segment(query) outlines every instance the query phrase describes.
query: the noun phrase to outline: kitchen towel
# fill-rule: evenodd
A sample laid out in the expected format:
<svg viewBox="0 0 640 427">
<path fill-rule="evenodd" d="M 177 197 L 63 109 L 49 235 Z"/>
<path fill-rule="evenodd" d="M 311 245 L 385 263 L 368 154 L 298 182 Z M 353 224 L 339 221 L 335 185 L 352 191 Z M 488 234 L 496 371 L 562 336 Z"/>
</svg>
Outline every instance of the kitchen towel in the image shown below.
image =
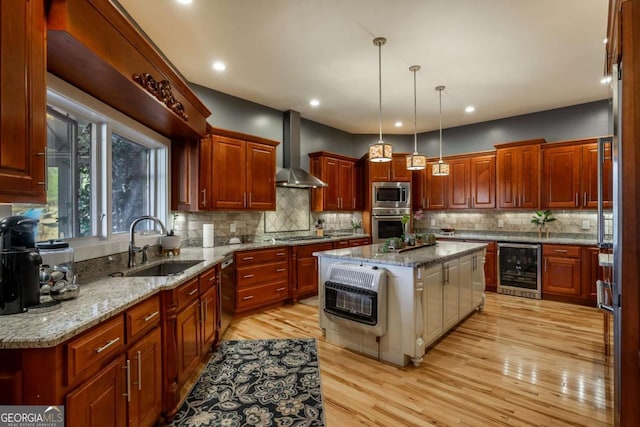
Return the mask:
<svg viewBox="0 0 640 427">
<path fill-rule="evenodd" d="M 213 247 L 214 245 L 214 225 L 212 224 L 203 224 L 203 247 L 207 248 L 209 247 Z"/>
</svg>

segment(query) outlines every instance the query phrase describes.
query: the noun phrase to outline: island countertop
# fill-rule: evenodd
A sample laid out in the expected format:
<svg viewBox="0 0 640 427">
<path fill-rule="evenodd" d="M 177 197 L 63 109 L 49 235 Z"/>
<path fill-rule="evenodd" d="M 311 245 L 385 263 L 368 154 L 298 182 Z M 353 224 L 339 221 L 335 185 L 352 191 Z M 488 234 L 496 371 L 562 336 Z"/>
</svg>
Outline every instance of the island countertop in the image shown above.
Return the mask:
<svg viewBox="0 0 640 427">
<path fill-rule="evenodd" d="M 383 252 L 384 244 L 378 244 L 317 252 L 313 252 L 315 256 L 342 259 L 350 261 L 359 261 L 408 267 L 419 267 L 434 263 L 445 261 L 449 259 L 477 251 L 486 247 L 487 243 L 463 242 L 439 241 L 436 245 L 430 246 L 424 246 L 401 252 Z"/>
</svg>

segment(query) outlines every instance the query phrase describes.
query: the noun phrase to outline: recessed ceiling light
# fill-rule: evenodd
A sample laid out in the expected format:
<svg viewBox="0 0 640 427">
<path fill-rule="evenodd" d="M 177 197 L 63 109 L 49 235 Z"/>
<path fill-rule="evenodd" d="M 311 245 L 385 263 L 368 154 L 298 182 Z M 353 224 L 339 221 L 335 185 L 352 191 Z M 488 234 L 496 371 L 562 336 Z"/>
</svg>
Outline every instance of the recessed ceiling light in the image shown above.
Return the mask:
<svg viewBox="0 0 640 427">
<path fill-rule="evenodd" d="M 316 107 L 320 105 L 320 101 L 317 99 L 311 99 L 309 103 L 311 106 Z"/>
<path fill-rule="evenodd" d="M 612 78 L 611 76 L 606 76 L 601 79 L 600 83 L 604 85 L 605 84 L 609 84 L 611 82 Z"/>
<path fill-rule="evenodd" d="M 222 71 L 226 70 L 226 64 L 220 61 L 215 61 L 212 66 L 214 70 L 218 71 Z"/>
<path fill-rule="evenodd" d="M 475 111 L 475 107 L 473 106 L 468 106 L 465 108 L 465 112 L 467 113 L 471 113 Z"/>
<path fill-rule="evenodd" d="M 186 4 L 191 4 L 192 2 L 192 0 L 176 0 L 179 2 L 177 3 Z"/>
<path fill-rule="evenodd" d="M 402 127 L 403 125 L 404 124 L 400 121 L 395 122 L 395 127 Z"/>
</svg>

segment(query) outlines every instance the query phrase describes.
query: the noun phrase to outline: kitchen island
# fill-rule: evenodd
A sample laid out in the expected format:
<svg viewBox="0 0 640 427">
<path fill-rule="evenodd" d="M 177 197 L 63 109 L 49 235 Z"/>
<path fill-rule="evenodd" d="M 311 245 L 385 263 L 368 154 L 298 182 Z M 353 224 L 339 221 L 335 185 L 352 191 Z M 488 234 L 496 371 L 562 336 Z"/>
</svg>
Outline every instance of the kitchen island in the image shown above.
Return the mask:
<svg viewBox="0 0 640 427">
<path fill-rule="evenodd" d="M 384 245 L 377 244 L 353 248 L 326 251 L 314 253 L 319 257 L 319 323 L 327 340 L 346 348 L 400 366 L 405 366 L 410 362 L 419 366 L 428 347 L 476 309 L 482 310 L 484 302 L 484 259 L 486 244 L 462 242 L 439 242 L 434 246 L 426 246 L 402 252 L 384 252 Z M 362 277 L 372 279 L 370 283 L 363 284 Z"/>
</svg>

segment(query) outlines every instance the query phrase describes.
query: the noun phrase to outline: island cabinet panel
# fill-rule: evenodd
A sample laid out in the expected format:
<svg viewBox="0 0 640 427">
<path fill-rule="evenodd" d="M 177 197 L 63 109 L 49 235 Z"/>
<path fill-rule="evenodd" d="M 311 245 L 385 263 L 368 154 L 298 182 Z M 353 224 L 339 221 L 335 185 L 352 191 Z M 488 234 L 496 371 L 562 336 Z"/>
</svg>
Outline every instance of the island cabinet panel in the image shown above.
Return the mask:
<svg viewBox="0 0 640 427">
<path fill-rule="evenodd" d="M 469 255 L 460 258 L 459 263 L 459 290 L 458 309 L 459 317 L 463 317 L 472 310 L 473 302 L 473 293 L 474 283 L 473 272 L 475 268 L 476 262 L 475 256 Z"/>
<path fill-rule="evenodd" d="M 296 246 L 292 247 L 292 257 L 295 267 L 295 283 L 292 283 L 292 297 L 294 301 L 304 297 L 313 296 L 318 294 L 318 264 L 317 257 L 311 255 L 315 252 L 324 251 L 333 249 L 333 243 L 329 242 L 324 243 Z M 345 240 L 348 246 L 349 241 Z"/>
<path fill-rule="evenodd" d="M 544 142 L 543 138 L 525 142 L 496 145 L 496 171 L 498 208 L 510 208 L 537 209 L 540 204 L 540 145 Z"/>
<path fill-rule="evenodd" d="M 457 324 L 459 317 L 459 305 L 460 283 L 459 272 L 460 272 L 458 260 L 443 263 L 442 265 L 444 277 L 443 298 L 443 326 L 446 331 Z"/>
<path fill-rule="evenodd" d="M 424 290 L 423 296 L 424 318 L 424 329 L 423 338 L 427 346 L 434 342 L 444 333 L 443 324 L 443 319 L 444 281 L 445 275 L 444 270 L 441 265 L 436 265 L 425 270 L 423 274 Z"/>
<path fill-rule="evenodd" d="M 46 39 L 44 2 L 40 0 L 1 0 L 0 5 L 0 175 L 0 203 L 46 203 L 45 178 L 46 116 Z"/>
<path fill-rule="evenodd" d="M 284 302 L 289 298 L 289 279 L 290 275 L 289 258 L 289 248 L 285 247 L 277 247 L 279 248 L 250 250 L 235 252 L 236 284 L 235 313 L 244 313 Z"/>
<path fill-rule="evenodd" d="M 66 425 L 73 426 L 112 426 L 123 427 L 127 426 L 127 378 L 125 357 L 122 355 L 109 364 L 91 379 L 67 396 L 65 408 L 66 414 Z"/>
<path fill-rule="evenodd" d="M 310 173 L 326 183 L 327 187 L 311 189 L 312 202 L 311 200 L 312 211 L 353 211 L 362 206 L 362 200 L 356 200 L 363 198 L 361 193 L 357 198 L 356 188 L 362 189 L 362 174 L 360 168 L 356 175 L 356 163 L 357 159 L 326 152 L 316 152 L 314 153 L 309 153 L 310 169 Z M 360 183 L 356 182 L 360 179 Z"/>
</svg>

